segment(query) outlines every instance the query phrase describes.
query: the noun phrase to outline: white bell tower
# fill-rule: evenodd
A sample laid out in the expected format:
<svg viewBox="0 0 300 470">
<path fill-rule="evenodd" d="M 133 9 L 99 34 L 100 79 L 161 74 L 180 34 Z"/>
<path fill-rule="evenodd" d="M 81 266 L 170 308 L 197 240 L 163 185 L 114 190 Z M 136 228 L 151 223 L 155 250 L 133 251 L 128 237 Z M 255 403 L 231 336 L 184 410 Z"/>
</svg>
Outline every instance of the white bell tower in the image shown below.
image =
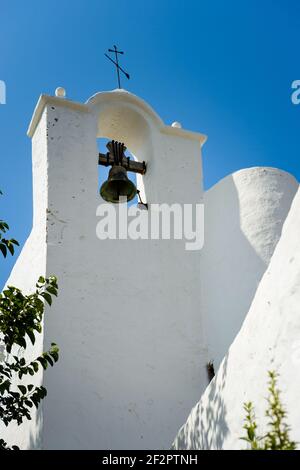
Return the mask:
<svg viewBox="0 0 300 470">
<path fill-rule="evenodd" d="M 76 103 L 65 98 L 62 91 L 56 97 L 41 95 L 27 133 L 32 137 L 34 214 L 33 228 L 8 282 L 29 291 L 33 289 L 38 277 L 52 274 L 58 277 L 59 295 L 46 312 L 43 336 L 44 349 L 54 340 L 60 347 L 60 359 L 53 369 L 46 371 L 43 380 L 48 392 L 42 408 L 42 416 L 18 429 L 19 441 L 23 447 L 41 447 L 50 449 L 168 449 L 181 425 L 207 385 L 206 368 L 207 358 L 202 336 L 203 332 L 200 304 L 200 251 L 186 251 L 184 240 L 99 240 L 96 235 L 97 208 L 103 201 L 99 195 L 97 138 L 103 137 L 123 142 L 138 160 L 147 164 L 147 171 L 143 179 L 144 195 L 149 203 L 201 203 L 203 197 L 201 148 L 206 136 L 185 130 L 178 125 L 166 126 L 155 112 L 141 99 L 123 90 L 95 94 L 84 104 Z"/>
</svg>

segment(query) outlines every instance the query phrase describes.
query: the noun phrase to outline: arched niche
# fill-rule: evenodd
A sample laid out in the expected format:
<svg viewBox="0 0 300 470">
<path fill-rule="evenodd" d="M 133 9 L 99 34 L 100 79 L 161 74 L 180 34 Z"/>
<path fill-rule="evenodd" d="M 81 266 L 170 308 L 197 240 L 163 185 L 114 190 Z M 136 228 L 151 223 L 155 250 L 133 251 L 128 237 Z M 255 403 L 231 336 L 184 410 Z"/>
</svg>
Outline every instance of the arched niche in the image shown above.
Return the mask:
<svg viewBox="0 0 300 470">
<path fill-rule="evenodd" d="M 84 106 L 88 108 L 89 112 L 94 116 L 95 132 L 95 138 L 106 138 L 113 139 L 123 142 L 139 162 L 145 161 L 147 165 L 147 170 L 144 176 L 137 175 L 138 187 L 141 191 L 142 199 L 149 203 L 172 201 L 187 201 L 194 200 L 202 174 L 201 157 L 201 147 L 206 139 L 206 135 L 182 129 L 178 126 L 166 126 L 161 119 L 147 103 L 138 97 L 124 90 L 115 90 L 110 92 L 100 92 L 91 97 Z M 194 184 L 182 185 L 182 177 L 184 173 L 186 180 Z"/>
<path fill-rule="evenodd" d="M 141 193 L 142 200 L 146 201 L 147 185 L 147 173 L 154 156 L 154 140 L 158 140 L 160 130 L 163 126 L 163 122 L 150 106 L 142 100 L 134 95 L 122 90 L 98 93 L 89 99 L 87 103 L 96 119 L 97 124 L 96 139 L 102 138 L 113 139 L 124 143 L 137 161 L 145 161 L 147 164 L 147 172 L 144 179 L 141 175 L 137 174 L 137 186 Z"/>
<path fill-rule="evenodd" d="M 142 156 L 148 148 L 155 133 L 160 131 L 163 126 L 163 122 L 150 106 L 136 96 L 123 90 L 116 90 L 111 92 L 101 92 L 96 94 L 89 99 L 87 103 L 91 110 L 96 115 L 97 121 L 97 138 L 101 138 L 105 137 L 123 142 L 129 148 L 140 162 Z M 147 156 L 150 157 L 149 150 Z"/>
</svg>

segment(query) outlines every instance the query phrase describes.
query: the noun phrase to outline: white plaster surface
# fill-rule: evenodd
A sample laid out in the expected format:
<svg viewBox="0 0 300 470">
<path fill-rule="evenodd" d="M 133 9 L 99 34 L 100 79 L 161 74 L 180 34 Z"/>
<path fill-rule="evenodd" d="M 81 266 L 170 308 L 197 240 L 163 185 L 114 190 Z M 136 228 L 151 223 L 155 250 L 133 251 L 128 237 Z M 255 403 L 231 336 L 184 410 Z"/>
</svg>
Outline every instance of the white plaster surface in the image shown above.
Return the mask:
<svg viewBox="0 0 300 470">
<path fill-rule="evenodd" d="M 18 258 L 6 284 L 20 288 L 25 293 L 29 294 L 35 290 L 35 284 L 40 276 L 46 276 L 46 218 L 47 196 L 47 161 L 44 157 L 46 153 L 46 115 L 44 114 L 41 120 L 41 124 L 37 130 L 32 140 L 33 190 L 34 207 L 33 216 L 33 225 L 32 230 Z M 18 445 L 21 449 L 34 448 L 41 448 L 42 413 L 39 410 L 38 414 L 33 408 L 31 421 L 25 420 L 23 426 L 18 426 L 12 423 L 6 428 L 0 421 L 0 434 L 7 441 L 9 445 Z M 38 356 L 42 351 L 43 347 L 48 348 L 51 342 L 43 341 L 43 336 L 41 335 L 36 338 L 35 346 L 31 347 L 30 341 L 27 341 L 26 358 L 29 361 Z M 37 385 L 41 385 L 42 379 L 42 372 L 33 377 L 29 376 L 23 378 L 25 384 L 30 383 Z M 13 353 L 23 355 L 22 350 L 18 349 Z"/>
<path fill-rule="evenodd" d="M 96 207 L 103 202 L 99 195 L 97 137 L 106 137 L 121 140 L 134 153 L 136 158 L 147 162 L 147 173 L 143 179 L 147 202 L 202 202 L 202 184 L 201 145 L 206 138 L 202 135 L 166 126 L 147 104 L 127 92 L 118 91 L 96 95 L 84 105 L 55 97 L 41 96 L 28 132 L 33 138 L 34 181 L 34 216 L 40 238 L 46 246 L 35 260 L 36 251 L 26 249 L 28 260 L 20 258 L 16 266 L 19 275 L 13 276 L 14 283 L 24 287 L 24 279 L 32 264 L 36 265 L 26 282 L 33 286 L 38 274 L 54 274 L 58 277 L 59 297 L 45 314 L 44 346 L 55 340 L 60 347 L 60 361 L 43 376 L 48 395 L 43 404 L 43 427 L 37 439 L 45 449 L 108 449 L 169 448 L 174 435 L 201 391 L 208 385 L 205 370 L 206 357 L 200 311 L 200 252 L 189 252 L 184 249 L 185 241 L 149 240 L 100 240 L 96 238 Z M 20 428 L 20 441 L 29 447 L 34 445 L 27 439 L 28 425 Z"/>
<path fill-rule="evenodd" d="M 201 147 L 206 139 L 204 135 L 165 125 L 157 114 L 142 100 L 123 90 L 95 94 L 85 105 L 56 97 L 40 96 L 28 133 L 32 137 L 34 213 L 33 230 L 7 282 L 30 292 L 40 275 L 58 275 L 59 297 L 46 312 L 44 334 L 37 344 L 36 355 L 54 340 L 60 346 L 61 356 L 58 364 L 43 376 L 48 395 L 43 404 L 43 419 L 40 415 L 17 429 L 10 426 L 4 436 L 8 442 L 24 448 L 67 449 L 159 449 L 168 448 L 182 423 L 207 386 L 205 366 L 209 359 L 219 362 L 241 326 L 261 277 L 268 264 L 280 235 L 282 226 L 298 184 L 291 176 L 278 170 L 257 168 L 244 170 L 226 178 L 205 194 L 206 232 L 205 248 L 202 252 L 184 250 L 185 241 L 147 240 L 100 240 L 96 238 L 96 207 L 103 202 L 99 194 L 96 138 L 103 137 L 122 141 L 139 161 L 147 161 L 147 172 L 143 179 L 142 199 L 150 203 L 198 203 L 203 201 Z M 215 436 L 216 445 L 225 440 L 222 405 L 216 399 L 217 414 L 220 418 L 220 434 L 224 434 L 223 440 Z M 196 444 L 193 419 L 187 433 Z"/>
<path fill-rule="evenodd" d="M 239 439 L 244 433 L 242 428 L 244 416 L 243 403 L 250 400 L 255 404 L 257 418 L 261 426 L 259 431 L 262 435 L 265 431 L 266 419 L 263 414 L 266 408 L 267 382 L 267 370 L 277 370 L 280 374 L 278 385 L 282 393 L 282 400 L 288 412 L 288 421 L 291 427 L 291 438 L 300 443 L 300 415 L 299 400 L 300 378 L 300 315 L 299 310 L 300 298 L 300 191 L 298 191 L 284 225 L 282 236 L 276 248 L 269 266 L 262 279 L 243 325 L 224 359 L 216 376 L 208 387 L 177 436 L 174 445 L 175 449 L 245 449 L 245 443 Z"/>
<path fill-rule="evenodd" d="M 238 171 L 226 177 L 205 193 L 205 243 L 202 251 L 201 268 L 202 311 L 209 358 L 217 368 L 239 330 L 248 311 L 261 278 L 265 271 L 280 237 L 283 224 L 290 208 L 291 203 L 298 188 L 298 183 L 292 175 L 278 169 L 255 167 Z"/>
</svg>

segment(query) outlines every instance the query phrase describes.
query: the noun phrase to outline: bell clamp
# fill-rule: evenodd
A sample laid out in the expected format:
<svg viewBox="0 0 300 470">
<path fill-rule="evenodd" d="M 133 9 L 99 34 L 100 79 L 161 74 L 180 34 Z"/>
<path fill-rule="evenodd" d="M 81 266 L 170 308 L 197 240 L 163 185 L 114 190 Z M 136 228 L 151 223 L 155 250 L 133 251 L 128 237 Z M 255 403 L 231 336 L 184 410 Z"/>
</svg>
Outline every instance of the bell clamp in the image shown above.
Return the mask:
<svg viewBox="0 0 300 470">
<path fill-rule="evenodd" d="M 130 157 L 126 157 L 124 153 L 126 149 L 125 144 L 113 140 L 108 142 L 107 146 L 108 152 L 105 154 L 99 153 L 98 163 L 99 165 L 108 166 L 120 165 L 124 167 L 128 171 L 144 175 L 146 172 L 146 164 L 144 161 L 141 163 L 130 159 Z"/>
</svg>

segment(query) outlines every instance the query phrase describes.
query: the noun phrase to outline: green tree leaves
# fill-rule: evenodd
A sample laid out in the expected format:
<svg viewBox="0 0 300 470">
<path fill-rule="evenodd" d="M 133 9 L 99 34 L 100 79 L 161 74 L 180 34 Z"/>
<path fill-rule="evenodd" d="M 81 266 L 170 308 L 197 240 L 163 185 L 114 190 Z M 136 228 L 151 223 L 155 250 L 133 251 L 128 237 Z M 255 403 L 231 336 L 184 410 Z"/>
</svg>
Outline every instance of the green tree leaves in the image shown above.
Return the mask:
<svg viewBox="0 0 300 470">
<path fill-rule="evenodd" d="M 16 240 L 12 238 L 10 239 L 6 239 L 3 235 L 9 230 L 9 226 L 8 225 L 5 221 L 1 220 L 0 221 L 0 250 L 3 256 L 6 257 L 8 252 L 10 252 L 12 256 L 14 253 L 15 246 L 19 246 L 19 244 Z M 0 191 L 0 195 L 2 195 L 2 191 Z"/>
<path fill-rule="evenodd" d="M 5 359 L 0 361 L 0 418 L 6 426 L 12 421 L 16 421 L 19 426 L 26 419 L 31 420 L 31 409 L 38 406 L 48 393 L 45 387 L 32 384 L 17 383 L 26 375 L 33 376 L 59 360 L 59 350 L 56 344 L 52 343 L 50 349 L 28 363 L 21 351 L 15 352 L 18 346 L 22 348 L 24 353 L 28 343 L 35 344 L 37 334 L 42 332 L 42 322 L 46 304 L 51 305 L 53 296 L 57 297 L 58 289 L 57 280 L 55 276 L 44 277 L 40 276 L 35 286 L 35 290 L 32 294 L 24 295 L 21 290 L 13 286 L 7 286 L 0 295 L 0 343 L 3 347 Z M 0 219 L 0 251 L 5 258 L 8 252 L 14 255 L 14 246 L 19 244 L 16 240 L 2 237 L 10 229 L 6 222 Z M 4 440 L 0 438 L 0 450 L 17 450 L 17 446 L 8 447 Z"/>
<path fill-rule="evenodd" d="M 28 338 L 33 345 L 35 342 L 35 334 L 41 332 L 42 328 L 42 320 L 44 312 L 44 300 L 51 306 L 52 300 L 52 295 L 57 296 L 57 289 L 58 289 L 56 277 L 52 276 L 43 280 L 45 282 L 38 282 L 36 285 L 36 290 L 33 294 L 25 295 L 18 289 L 12 286 L 8 286 L 0 295 L 0 330 L 4 337 L 4 343 L 7 353 L 10 353 L 14 344 L 26 348 Z M 53 294 L 51 294 L 46 290 L 50 288 Z"/>
<path fill-rule="evenodd" d="M 34 345 L 36 334 L 42 332 L 42 322 L 45 306 L 48 296 L 57 295 L 57 279 L 53 276 L 46 279 L 40 278 L 36 286 L 36 290 L 33 294 L 25 295 L 17 288 L 10 286 L 6 288 L 0 296 L 0 331 L 2 335 L 2 340 L 6 354 L 6 360 L 0 362 L 0 418 L 6 426 L 12 421 L 16 421 L 20 425 L 24 419 L 31 419 L 30 410 L 34 407 L 38 407 L 42 399 L 46 396 L 47 392 L 43 386 L 17 384 L 17 380 L 22 380 L 23 376 L 29 375 L 33 376 L 41 370 L 45 370 L 48 366 L 53 366 L 59 357 L 59 348 L 55 343 L 51 343 L 51 348 L 30 362 L 26 362 L 25 358 L 10 354 L 16 345 L 25 349 L 29 340 Z M 46 291 L 50 286 L 51 294 Z M 44 293 L 47 293 L 46 299 Z"/>
<path fill-rule="evenodd" d="M 290 440 L 289 433 L 290 429 L 286 422 L 287 414 L 280 400 L 280 392 L 277 387 L 277 382 L 278 374 L 272 370 L 268 372 L 269 377 L 268 388 L 269 394 L 267 400 L 268 406 L 265 414 L 269 419 L 267 424 L 268 426 L 268 430 L 266 434 L 262 436 L 257 436 L 257 425 L 252 402 L 244 403 L 244 409 L 246 412 L 245 423 L 243 427 L 246 431 L 246 437 L 242 437 L 241 439 L 246 441 L 250 446 L 250 450 L 296 450 L 297 447 L 295 442 Z"/>
</svg>

